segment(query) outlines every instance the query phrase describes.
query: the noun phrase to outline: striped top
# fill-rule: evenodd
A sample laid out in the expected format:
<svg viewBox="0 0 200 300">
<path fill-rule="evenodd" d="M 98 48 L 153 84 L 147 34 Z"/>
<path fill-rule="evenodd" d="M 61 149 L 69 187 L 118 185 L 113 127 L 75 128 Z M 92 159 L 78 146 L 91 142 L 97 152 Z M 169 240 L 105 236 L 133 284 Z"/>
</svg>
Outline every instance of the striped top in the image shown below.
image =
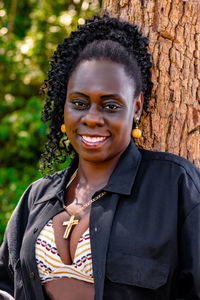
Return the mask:
<svg viewBox="0 0 200 300">
<path fill-rule="evenodd" d="M 56 246 L 55 241 L 53 226 L 52 220 L 50 220 L 42 230 L 39 235 L 35 245 L 35 253 L 38 271 L 42 284 L 50 280 L 61 278 L 73 278 L 89 282 L 94 283 L 93 275 L 92 262 L 91 250 L 90 239 L 89 228 L 84 232 L 79 241 L 76 249 L 73 263 L 71 265 L 67 265 L 62 262 Z"/>
</svg>

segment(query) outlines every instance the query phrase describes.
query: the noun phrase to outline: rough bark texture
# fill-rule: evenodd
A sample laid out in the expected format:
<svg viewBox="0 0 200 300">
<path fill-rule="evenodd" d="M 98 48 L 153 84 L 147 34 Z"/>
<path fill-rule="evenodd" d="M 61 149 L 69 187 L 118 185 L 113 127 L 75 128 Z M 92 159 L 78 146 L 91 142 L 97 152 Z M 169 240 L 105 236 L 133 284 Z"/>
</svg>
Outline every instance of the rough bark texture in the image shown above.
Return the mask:
<svg viewBox="0 0 200 300">
<path fill-rule="evenodd" d="M 153 57 L 153 80 L 154 86 L 152 96 L 149 102 L 149 108 L 152 113 L 141 118 L 141 127 L 143 134 L 142 138 L 138 141 L 138 145 L 143 148 L 160 151 L 166 151 L 180 155 L 188 159 L 200 167 L 200 12 L 199 1 L 185 0 L 103 0 L 103 6 L 104 12 L 108 12 L 112 16 L 118 17 L 138 25 L 139 29 L 150 39 L 149 50 Z"/>
</svg>

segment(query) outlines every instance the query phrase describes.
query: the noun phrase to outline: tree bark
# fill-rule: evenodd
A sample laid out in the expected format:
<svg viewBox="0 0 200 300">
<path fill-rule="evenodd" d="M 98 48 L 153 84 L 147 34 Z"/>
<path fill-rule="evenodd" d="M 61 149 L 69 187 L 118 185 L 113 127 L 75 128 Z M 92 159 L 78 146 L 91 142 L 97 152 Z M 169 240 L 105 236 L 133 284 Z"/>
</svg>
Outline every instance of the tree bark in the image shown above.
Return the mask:
<svg viewBox="0 0 200 300">
<path fill-rule="evenodd" d="M 138 25 L 139 29 L 149 38 L 149 51 L 152 55 L 153 61 L 152 77 L 154 85 L 151 99 L 149 101 L 149 109 L 151 113 L 141 119 L 142 138 L 137 142 L 138 146 L 146 149 L 170 152 L 185 157 L 200 167 L 200 60 L 200 9 L 198 0 L 103 0 L 103 11 L 109 13 L 110 16 L 115 16 Z"/>
</svg>

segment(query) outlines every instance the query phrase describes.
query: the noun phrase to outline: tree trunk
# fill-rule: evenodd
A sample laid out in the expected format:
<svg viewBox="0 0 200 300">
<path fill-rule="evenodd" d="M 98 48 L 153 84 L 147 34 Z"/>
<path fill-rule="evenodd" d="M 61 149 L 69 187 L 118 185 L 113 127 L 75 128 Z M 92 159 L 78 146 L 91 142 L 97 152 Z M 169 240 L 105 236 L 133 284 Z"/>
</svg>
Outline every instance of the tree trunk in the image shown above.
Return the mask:
<svg viewBox="0 0 200 300">
<path fill-rule="evenodd" d="M 200 9 L 198 0 L 103 0 L 103 11 L 108 12 L 110 16 L 120 17 L 137 25 L 144 35 L 148 36 L 150 41 L 149 50 L 153 57 L 153 80 L 154 86 L 152 96 L 149 102 L 149 108 L 152 113 L 142 117 L 141 122 L 142 136 L 137 143 L 140 147 L 147 149 L 161 151 L 167 151 L 185 157 L 200 167 L 200 64 Z"/>
</svg>

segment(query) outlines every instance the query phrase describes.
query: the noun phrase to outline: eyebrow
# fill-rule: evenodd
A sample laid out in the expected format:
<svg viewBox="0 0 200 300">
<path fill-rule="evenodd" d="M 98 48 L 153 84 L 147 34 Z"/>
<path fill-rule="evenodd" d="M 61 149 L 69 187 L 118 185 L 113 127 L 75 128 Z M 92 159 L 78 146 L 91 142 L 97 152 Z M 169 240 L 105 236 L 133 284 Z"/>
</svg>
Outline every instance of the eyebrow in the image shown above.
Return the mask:
<svg viewBox="0 0 200 300">
<path fill-rule="evenodd" d="M 105 95 L 101 96 L 102 99 L 112 97 L 114 97 L 124 99 L 118 94 L 107 94 L 109 95 Z"/>
<path fill-rule="evenodd" d="M 71 93 L 70 93 L 69 97 L 70 96 L 75 94 L 83 96 L 89 99 L 89 96 L 85 94 L 80 92 L 75 91 Z"/>
<path fill-rule="evenodd" d="M 106 99 L 104 98 L 114 97 L 119 98 L 123 100 L 123 98 L 118 94 L 106 94 L 108 95 L 103 95 L 99 98 Z M 74 94 L 80 95 L 85 97 L 89 99 L 90 97 L 87 95 L 83 93 L 77 91 L 73 91 L 75 92 L 70 93 L 70 96 Z"/>
</svg>

